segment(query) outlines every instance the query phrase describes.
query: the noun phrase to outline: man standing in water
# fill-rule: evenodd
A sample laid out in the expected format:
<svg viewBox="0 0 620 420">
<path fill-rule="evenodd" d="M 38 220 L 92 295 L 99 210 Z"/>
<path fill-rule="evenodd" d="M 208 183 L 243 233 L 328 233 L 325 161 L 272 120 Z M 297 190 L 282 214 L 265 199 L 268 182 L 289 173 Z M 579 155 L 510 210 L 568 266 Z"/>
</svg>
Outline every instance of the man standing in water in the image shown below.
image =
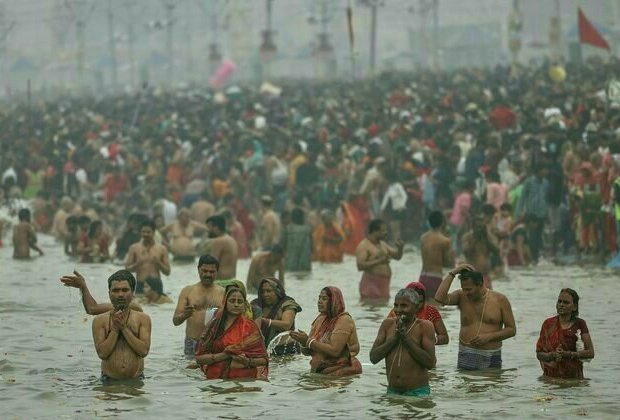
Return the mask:
<svg viewBox="0 0 620 420">
<path fill-rule="evenodd" d="M 179 296 L 172 323 L 176 326 L 180 325 L 186 321 L 186 329 L 184 345 L 184 352 L 186 356 L 194 356 L 196 346 L 205 325 L 211 319 L 207 315 L 208 310 L 212 318 L 213 313 L 211 310 L 220 306 L 223 302 L 225 289 L 214 283 L 217 277 L 219 266 L 219 261 L 214 257 L 210 255 L 204 255 L 200 257 L 198 264 L 198 272 L 200 280 L 198 283 L 184 287 Z"/>
<path fill-rule="evenodd" d="M 13 259 L 30 259 L 30 249 L 36 250 L 41 256 L 45 253 L 37 246 L 37 237 L 31 222 L 31 217 L 29 209 L 24 208 L 19 210 L 18 214 L 19 222 L 14 228 L 13 233 L 13 246 L 14 248 Z"/>
<path fill-rule="evenodd" d="M 416 318 L 416 313 L 424 302 L 421 296 L 413 289 L 401 289 L 396 295 L 394 303 L 396 318 L 388 318 L 383 321 L 370 353 L 370 359 L 373 365 L 384 359 L 386 360 L 386 371 L 389 385 L 387 391 L 388 395 L 414 396 L 418 397 L 429 396 L 431 392 L 428 381 L 428 370 L 433 368 L 436 364 L 435 349 L 435 332 L 433 324 L 429 321 Z"/>
<path fill-rule="evenodd" d="M 458 369 L 475 370 L 489 368 L 502 368 L 501 350 L 502 341 L 516 335 L 516 326 L 510 303 L 504 295 L 483 286 L 483 275 L 472 266 L 467 264 L 457 266 L 445 276 L 435 296 L 435 300 L 444 305 L 456 305 L 460 311 L 461 324 L 459 336 Z M 460 275 L 461 288 L 448 294 L 452 282 L 457 275 Z"/>
<path fill-rule="evenodd" d="M 391 270 L 389 263 L 391 259 L 400 260 L 402 257 L 404 244 L 401 240 L 396 242 L 396 247 L 389 246 L 385 241 L 387 237 L 387 225 L 383 220 L 375 219 L 370 221 L 368 228 L 368 236 L 360 242 L 356 249 L 356 258 L 358 271 L 364 271 L 359 286 L 360 293 L 362 300 L 379 301 L 387 301 L 389 298 L 389 289 L 391 277 Z"/>
<path fill-rule="evenodd" d="M 114 308 L 108 312 L 95 316 L 92 326 L 93 337 L 96 351 L 101 361 L 101 378 L 104 382 L 111 379 L 143 378 L 144 358 L 149 354 L 151 335 L 151 321 L 149 316 L 142 312 L 133 311 L 129 308 L 133 295 L 133 291 L 136 285 L 136 279 L 128 270 L 120 270 L 110 276 L 108 280 L 109 297 Z"/>
<path fill-rule="evenodd" d="M 260 245 L 263 250 L 268 250 L 278 243 L 280 239 L 281 222 L 279 217 L 272 208 L 273 200 L 270 196 L 265 195 L 261 197 L 261 204 L 263 208 L 263 213 L 262 213 L 259 236 L 260 241 Z"/>
<path fill-rule="evenodd" d="M 143 292 L 144 281 L 148 277 L 156 277 L 161 278 L 161 273 L 169 275 L 171 271 L 167 249 L 162 245 L 156 243 L 154 239 L 155 229 L 155 223 L 151 220 L 144 220 L 141 225 L 141 233 L 142 241 L 132 245 L 129 249 L 125 267 L 129 271 L 136 272 L 137 282 L 135 293 L 140 294 Z"/>
<path fill-rule="evenodd" d="M 198 247 L 199 253 L 213 255 L 219 262 L 219 267 L 217 277 L 217 283 L 225 287 L 229 281 L 236 278 L 236 266 L 238 258 L 238 246 L 235 240 L 231 236 L 226 233 L 226 222 L 224 216 L 218 215 L 209 217 L 206 221 L 206 225 L 208 230 L 208 238 L 201 242 Z"/>
<path fill-rule="evenodd" d="M 431 229 L 422 235 L 421 240 L 422 271 L 420 275 L 419 282 L 423 284 L 426 290 L 426 299 L 432 301 L 443 277 L 443 267 L 454 267 L 454 253 L 451 246 L 451 241 L 450 237 L 445 235 L 443 231 L 445 220 L 443 214 L 439 211 L 433 211 L 429 214 L 428 221 Z"/>
</svg>

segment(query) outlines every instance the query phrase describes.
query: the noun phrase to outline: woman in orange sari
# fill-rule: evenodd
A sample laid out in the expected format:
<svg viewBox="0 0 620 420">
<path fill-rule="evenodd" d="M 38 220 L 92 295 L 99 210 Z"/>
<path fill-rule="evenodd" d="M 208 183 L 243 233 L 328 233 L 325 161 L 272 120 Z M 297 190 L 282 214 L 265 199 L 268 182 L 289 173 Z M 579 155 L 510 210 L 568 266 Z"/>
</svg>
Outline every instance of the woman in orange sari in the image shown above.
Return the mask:
<svg viewBox="0 0 620 420">
<path fill-rule="evenodd" d="M 290 336 L 302 345 L 302 354 L 312 356 L 310 363 L 311 372 L 337 376 L 346 376 L 362 373 L 361 363 L 355 356 L 359 353 L 360 347 L 355 324 L 350 315 L 346 312 L 342 292 L 338 288 L 330 286 L 322 289 L 319 296 L 318 305 L 319 315 L 313 322 L 309 335 L 302 331 L 291 331 Z"/>
<path fill-rule="evenodd" d="M 592 359 L 594 355 L 593 344 L 585 321 L 578 317 L 578 309 L 579 295 L 572 289 L 566 288 L 561 290 L 556 305 L 557 315 L 544 321 L 536 347 L 536 354 L 543 370 L 543 375 L 549 377 L 583 379 L 583 359 Z"/>
<path fill-rule="evenodd" d="M 244 316 L 247 306 L 246 294 L 240 289 L 235 287 L 229 287 L 226 292 L 223 304 L 214 317 L 206 326 L 196 349 L 196 362 L 204 373 L 207 379 L 231 379 L 246 378 L 267 379 L 268 373 L 268 357 L 260 330 L 252 320 Z"/>
<path fill-rule="evenodd" d="M 329 210 L 323 210 L 321 213 L 322 222 L 316 226 L 313 233 L 314 255 L 314 260 L 319 262 L 330 263 L 339 263 L 343 261 L 343 241 L 347 238 L 339 224 L 335 222 L 333 212 Z"/>
</svg>

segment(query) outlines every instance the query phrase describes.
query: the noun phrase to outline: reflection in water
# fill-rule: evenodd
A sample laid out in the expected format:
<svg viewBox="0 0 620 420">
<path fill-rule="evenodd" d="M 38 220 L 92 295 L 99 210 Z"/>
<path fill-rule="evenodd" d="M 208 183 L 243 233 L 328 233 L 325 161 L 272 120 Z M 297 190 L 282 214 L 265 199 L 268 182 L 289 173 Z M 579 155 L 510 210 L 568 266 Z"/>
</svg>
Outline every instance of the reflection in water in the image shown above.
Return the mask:
<svg viewBox="0 0 620 420">
<path fill-rule="evenodd" d="M 171 321 L 174 304 L 144 308 L 153 321 L 151 352 L 145 359 L 145 383 L 100 384 L 100 361 L 93 346 L 91 327 L 92 317 L 84 314 L 79 291 L 59 286 L 58 277 L 76 268 L 85 276 L 96 300 L 107 301 L 107 278 L 117 268 L 107 264 L 77 265 L 66 258 L 61 247 L 43 235 L 40 240 L 47 256 L 22 264 L 12 262 L 10 247 L 0 248 L 0 375 L 0 397 L 4 413 L 19 413 L 21 418 L 60 418 L 127 417 L 127 411 L 149 418 L 250 418 L 267 416 L 274 419 L 303 417 L 364 418 L 530 418 L 534 417 L 561 418 L 587 414 L 591 418 L 617 418 L 620 411 L 617 394 L 620 359 L 608 356 L 616 354 L 620 335 L 615 323 L 620 313 L 614 300 L 617 277 L 602 269 L 587 270 L 577 267 L 539 266 L 511 272 L 511 282 L 497 282 L 496 288 L 510 299 L 518 325 L 517 337 L 504 342 L 502 356 L 505 368 L 518 368 L 483 372 L 458 371 L 456 367 L 460 313 L 453 307 L 439 308 L 452 341 L 448 345 L 436 347 L 438 367 L 430 372 L 431 399 L 386 396 L 385 364 L 370 365 L 368 355 L 381 323 L 392 305 L 365 306 L 359 302 L 358 285 L 359 277 L 353 257 L 345 257 L 344 264 L 318 265 L 309 276 L 287 275 L 287 291 L 304 309 L 297 315 L 296 324 L 306 331 L 316 316 L 316 299 L 321 288 L 329 284 L 341 288 L 345 297 L 347 310 L 356 322 L 361 348 L 359 358 L 365 373 L 352 377 L 331 377 L 309 373 L 308 358 L 300 355 L 271 358 L 269 382 L 207 381 L 201 371 L 185 369 L 189 361 L 181 354 L 185 326 L 174 327 Z M 558 291 L 564 287 L 572 287 L 581 293 L 580 312 L 587 321 L 595 341 L 597 356 L 585 369 L 585 375 L 593 380 L 578 381 L 539 379 L 541 371 L 534 349 L 541 323 L 554 309 Z M 421 269 L 419 255 L 407 252 L 402 260 L 393 262 L 392 296 Z M 171 276 L 164 279 L 165 290 L 175 301 L 184 286 L 197 282 L 195 264 L 173 266 Z M 23 281 L 18 287 L 10 284 L 24 277 L 24 268 L 29 268 L 27 303 L 24 299 Z M 245 276 L 250 262 L 241 260 L 237 270 L 240 278 Z"/>
<path fill-rule="evenodd" d="M 324 375 L 308 372 L 300 375 L 298 384 L 300 388 L 310 391 L 332 388 L 342 388 L 351 384 L 359 375 L 347 376 L 336 376 Z"/>
</svg>

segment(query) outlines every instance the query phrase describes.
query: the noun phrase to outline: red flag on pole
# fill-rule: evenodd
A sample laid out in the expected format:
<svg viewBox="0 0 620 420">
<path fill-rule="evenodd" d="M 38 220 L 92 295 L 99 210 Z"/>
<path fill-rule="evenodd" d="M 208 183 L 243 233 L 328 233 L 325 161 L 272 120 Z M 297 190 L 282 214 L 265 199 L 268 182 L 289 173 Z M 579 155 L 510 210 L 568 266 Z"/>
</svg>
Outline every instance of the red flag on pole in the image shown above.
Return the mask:
<svg viewBox="0 0 620 420">
<path fill-rule="evenodd" d="M 610 47 L 608 43 L 586 17 L 581 8 L 578 8 L 578 19 L 579 37 L 580 43 L 588 44 L 600 48 L 610 50 Z"/>
</svg>

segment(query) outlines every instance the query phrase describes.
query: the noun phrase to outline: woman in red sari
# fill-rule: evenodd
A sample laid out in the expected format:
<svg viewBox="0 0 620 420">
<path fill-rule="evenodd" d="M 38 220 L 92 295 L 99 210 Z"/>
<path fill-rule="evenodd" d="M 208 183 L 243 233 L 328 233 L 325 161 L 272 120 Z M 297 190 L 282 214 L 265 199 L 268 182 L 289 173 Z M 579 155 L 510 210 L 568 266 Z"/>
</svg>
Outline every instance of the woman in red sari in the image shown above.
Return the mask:
<svg viewBox="0 0 620 420">
<path fill-rule="evenodd" d="M 544 320 L 536 347 L 537 357 L 542 367 L 544 376 L 559 378 L 568 378 L 583 379 L 583 359 L 592 359 L 594 355 L 594 349 L 585 320 L 578 318 L 578 309 L 579 295 L 572 289 L 567 288 L 560 291 L 556 307 L 558 315 Z"/>
<path fill-rule="evenodd" d="M 268 358 L 262 335 L 255 322 L 244 316 L 248 304 L 245 293 L 240 289 L 235 287 L 229 287 L 226 292 L 223 304 L 214 317 L 206 326 L 197 346 L 196 355 L 196 362 L 208 379 L 231 379 L 246 378 L 267 379 L 268 373 Z"/>
<path fill-rule="evenodd" d="M 362 373 L 361 363 L 355 356 L 359 353 L 360 347 L 355 324 L 350 315 L 346 312 L 342 292 L 337 287 L 326 287 L 321 290 L 318 301 L 319 316 L 313 322 L 309 335 L 302 331 L 291 331 L 290 336 L 301 344 L 303 354 L 312 356 L 310 363 L 311 372 L 337 376 L 346 376 Z"/>
</svg>

